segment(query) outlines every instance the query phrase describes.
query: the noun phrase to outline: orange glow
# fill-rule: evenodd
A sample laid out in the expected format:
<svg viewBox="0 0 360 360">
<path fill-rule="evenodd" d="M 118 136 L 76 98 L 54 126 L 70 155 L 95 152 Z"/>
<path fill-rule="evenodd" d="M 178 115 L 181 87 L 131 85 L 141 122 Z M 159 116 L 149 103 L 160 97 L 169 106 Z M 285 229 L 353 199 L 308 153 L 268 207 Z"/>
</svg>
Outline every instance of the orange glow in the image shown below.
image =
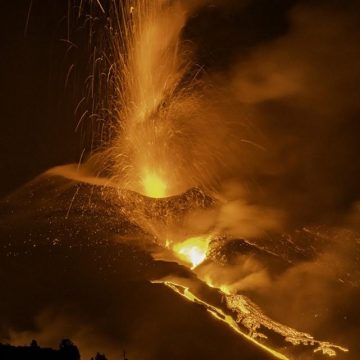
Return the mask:
<svg viewBox="0 0 360 360">
<path fill-rule="evenodd" d="M 239 295 L 226 295 L 220 289 L 219 292 L 223 296 L 226 301 L 226 307 L 237 315 L 235 318 L 227 313 L 222 308 L 213 305 L 196 296 L 189 288 L 178 283 L 169 281 L 153 281 L 153 283 L 161 283 L 168 287 L 181 296 L 194 303 L 202 305 L 210 314 L 220 321 L 224 323 L 241 336 L 266 352 L 274 358 L 284 360 L 289 360 L 289 357 L 269 347 L 262 342 L 268 338 L 268 336 L 257 331 L 262 328 L 266 328 L 283 337 L 285 341 L 290 343 L 295 346 L 301 344 L 305 346 L 314 346 L 314 353 L 319 352 L 330 357 L 336 356 L 337 351 L 348 352 L 346 348 L 326 342 L 319 341 L 315 339 L 309 334 L 301 332 L 276 322 L 267 317 L 258 306 L 253 303 L 246 297 Z"/>
<path fill-rule="evenodd" d="M 179 243 L 173 246 L 173 249 L 177 256 L 182 260 L 192 264 L 192 269 L 199 265 L 205 260 L 208 247 L 210 239 L 210 236 L 206 235 L 207 236 L 203 236 L 193 237 L 188 239 L 181 243 Z"/>
<path fill-rule="evenodd" d="M 174 291 L 181 296 L 194 303 L 200 304 L 213 316 L 218 320 L 224 323 L 228 326 L 239 335 L 241 336 L 266 352 L 274 358 L 284 360 L 289 360 L 288 357 L 265 345 L 258 341 L 253 337 L 247 334 L 240 329 L 237 322 L 229 315 L 223 312 L 223 310 L 208 303 L 202 300 L 192 293 L 190 289 L 174 282 L 168 281 L 153 281 L 153 283 L 161 283 L 168 287 Z"/>
<path fill-rule="evenodd" d="M 145 195 L 146 195 L 153 198 L 162 198 L 167 196 L 167 185 L 163 178 L 162 178 L 155 172 L 148 169 L 146 169 L 142 178 L 142 184 L 144 191 Z"/>
</svg>

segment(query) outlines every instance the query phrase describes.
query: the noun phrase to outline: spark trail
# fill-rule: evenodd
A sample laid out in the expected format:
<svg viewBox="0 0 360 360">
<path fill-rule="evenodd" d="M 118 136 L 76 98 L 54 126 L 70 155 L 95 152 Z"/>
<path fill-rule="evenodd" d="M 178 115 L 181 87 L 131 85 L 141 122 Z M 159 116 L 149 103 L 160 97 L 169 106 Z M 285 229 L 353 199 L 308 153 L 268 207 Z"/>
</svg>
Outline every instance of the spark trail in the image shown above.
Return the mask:
<svg viewBox="0 0 360 360">
<path fill-rule="evenodd" d="M 231 131 L 227 128 L 225 119 L 217 113 L 212 102 L 207 101 L 204 83 L 200 80 L 198 67 L 191 62 L 192 47 L 189 43 L 182 40 L 182 33 L 189 17 L 195 9 L 191 1 L 173 0 L 125 0 L 121 2 L 113 0 L 110 7 L 104 49 L 102 58 L 107 59 L 108 65 L 97 77 L 107 78 L 104 94 L 99 95 L 109 99 L 99 107 L 106 108 L 110 138 L 90 159 L 93 163 L 98 174 L 110 177 L 121 188 L 126 188 L 151 197 L 165 197 L 182 193 L 193 187 L 213 188 L 218 181 L 221 168 L 226 166 L 222 154 L 232 138 Z"/>
</svg>

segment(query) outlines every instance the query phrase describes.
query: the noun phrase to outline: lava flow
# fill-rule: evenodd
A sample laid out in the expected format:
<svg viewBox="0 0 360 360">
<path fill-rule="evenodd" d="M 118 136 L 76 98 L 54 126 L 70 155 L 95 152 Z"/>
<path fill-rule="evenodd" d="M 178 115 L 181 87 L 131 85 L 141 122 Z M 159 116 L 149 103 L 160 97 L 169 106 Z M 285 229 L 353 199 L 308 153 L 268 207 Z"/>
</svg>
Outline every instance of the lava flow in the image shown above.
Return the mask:
<svg viewBox="0 0 360 360">
<path fill-rule="evenodd" d="M 187 288 L 183 286 L 170 281 L 166 281 L 162 282 L 159 281 L 181 296 L 194 303 L 201 305 L 213 316 L 220 321 L 224 323 L 237 333 L 245 338 L 249 341 L 258 346 L 277 359 L 288 360 L 289 358 L 282 354 L 272 349 L 257 341 L 254 337 L 250 336 L 245 333 L 241 331 L 236 322 L 231 316 L 224 313 L 221 309 L 207 303 L 196 296 Z M 153 282 L 156 283 L 156 281 Z"/>
</svg>

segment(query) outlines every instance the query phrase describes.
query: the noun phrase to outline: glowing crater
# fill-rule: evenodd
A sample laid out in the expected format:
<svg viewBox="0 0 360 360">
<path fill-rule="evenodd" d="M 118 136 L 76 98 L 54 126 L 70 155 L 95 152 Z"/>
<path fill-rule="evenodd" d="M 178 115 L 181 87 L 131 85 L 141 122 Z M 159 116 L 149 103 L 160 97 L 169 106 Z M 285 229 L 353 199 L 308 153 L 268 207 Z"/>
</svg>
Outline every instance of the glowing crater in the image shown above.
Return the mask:
<svg viewBox="0 0 360 360">
<path fill-rule="evenodd" d="M 199 265 L 205 260 L 208 248 L 209 243 L 211 236 L 206 235 L 202 236 L 194 237 L 190 238 L 181 243 L 176 244 L 173 246 L 173 250 L 178 257 L 182 260 L 191 264 L 192 264 L 192 269 Z"/>
<path fill-rule="evenodd" d="M 167 184 L 163 178 L 158 174 L 154 171 L 148 170 L 150 169 L 145 169 L 143 173 L 142 180 L 142 184 L 144 191 L 145 195 L 146 195 L 153 198 L 162 198 L 167 196 Z"/>
</svg>

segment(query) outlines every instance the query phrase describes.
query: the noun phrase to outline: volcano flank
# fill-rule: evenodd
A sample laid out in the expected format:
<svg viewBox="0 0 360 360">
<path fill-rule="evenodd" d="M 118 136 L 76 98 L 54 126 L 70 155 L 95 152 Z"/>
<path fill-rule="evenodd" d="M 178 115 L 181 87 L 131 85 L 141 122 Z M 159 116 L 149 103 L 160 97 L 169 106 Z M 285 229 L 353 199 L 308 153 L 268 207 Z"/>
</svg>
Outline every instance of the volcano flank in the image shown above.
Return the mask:
<svg viewBox="0 0 360 360">
<path fill-rule="evenodd" d="M 243 359 L 272 358 L 245 340 L 241 340 L 230 330 L 213 318 L 199 305 L 188 303 L 162 285 L 150 282 L 171 275 L 192 279 L 194 275 L 184 267 L 173 262 L 155 261 L 148 250 L 155 245 L 152 237 L 123 215 L 119 215 L 119 207 L 108 202 L 110 188 L 82 183 L 59 176 L 44 174 L 9 196 L 1 203 L 1 280 L 2 286 L 1 307 L 1 336 L 15 343 L 34 336 L 46 345 L 52 345 L 64 331 L 78 344 L 85 357 L 91 354 L 93 349 L 103 349 L 110 359 L 120 355 L 125 347 L 133 359 L 163 359 L 234 358 L 240 354 Z"/>
</svg>

